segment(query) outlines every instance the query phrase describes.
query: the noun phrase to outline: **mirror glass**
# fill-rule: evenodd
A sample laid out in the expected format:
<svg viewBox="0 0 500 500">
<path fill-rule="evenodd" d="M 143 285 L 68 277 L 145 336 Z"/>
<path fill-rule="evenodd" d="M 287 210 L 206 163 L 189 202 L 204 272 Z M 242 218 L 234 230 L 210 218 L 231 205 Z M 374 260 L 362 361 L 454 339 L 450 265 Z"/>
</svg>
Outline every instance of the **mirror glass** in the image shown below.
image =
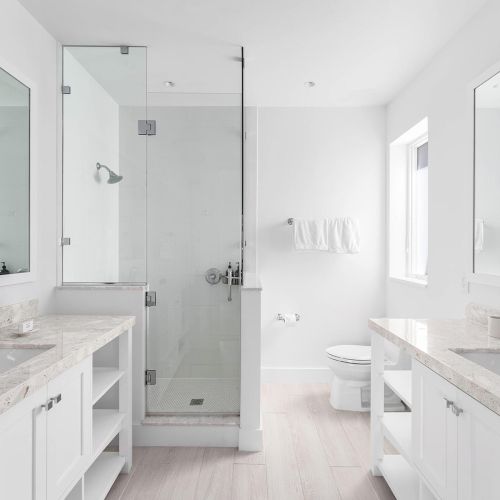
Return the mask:
<svg viewBox="0 0 500 500">
<path fill-rule="evenodd" d="M 5 275 L 27 272 L 30 270 L 30 129 L 30 89 L 11 75 L 0 68 L 0 280 Z"/>
</svg>

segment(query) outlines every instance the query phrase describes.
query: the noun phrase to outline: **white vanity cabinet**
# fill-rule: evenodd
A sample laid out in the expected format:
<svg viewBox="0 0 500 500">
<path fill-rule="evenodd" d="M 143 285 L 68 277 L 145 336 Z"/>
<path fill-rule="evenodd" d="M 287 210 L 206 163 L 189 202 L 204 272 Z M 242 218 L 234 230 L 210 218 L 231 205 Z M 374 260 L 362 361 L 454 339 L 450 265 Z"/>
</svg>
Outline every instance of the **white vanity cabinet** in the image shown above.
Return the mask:
<svg viewBox="0 0 500 500">
<path fill-rule="evenodd" d="M 20 500 L 49 500 L 61 498 L 72 488 L 75 482 L 88 467 L 92 448 L 92 359 L 89 355 L 84 361 L 64 372 L 52 380 L 44 387 L 0 416 L 0 498 Z"/>
<path fill-rule="evenodd" d="M 47 388 L 42 388 L 0 416 L 0 498 L 22 500 L 46 500 L 46 472 L 45 468 L 46 444 L 46 421 L 47 413 L 45 407 L 47 400 Z"/>
<path fill-rule="evenodd" d="M 48 401 L 53 405 L 47 412 L 47 498 L 52 499 L 60 498 L 73 487 L 75 479 L 81 477 L 88 466 L 92 451 L 92 357 L 90 356 L 82 362 L 66 371 L 48 383 L 47 389 Z"/>
<path fill-rule="evenodd" d="M 434 372 L 413 359 L 412 376 L 413 380 L 412 434 L 414 463 L 419 472 L 440 499 L 447 500 L 486 500 L 498 498 L 500 488 L 500 417 Z"/>
</svg>

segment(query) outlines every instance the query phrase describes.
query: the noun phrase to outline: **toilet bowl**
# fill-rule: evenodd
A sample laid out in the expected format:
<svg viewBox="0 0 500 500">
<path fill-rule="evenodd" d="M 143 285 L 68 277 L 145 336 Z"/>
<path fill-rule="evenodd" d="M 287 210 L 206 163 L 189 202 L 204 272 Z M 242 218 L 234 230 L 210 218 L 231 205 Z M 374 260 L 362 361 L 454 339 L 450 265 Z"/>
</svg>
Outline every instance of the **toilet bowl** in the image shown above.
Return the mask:
<svg viewBox="0 0 500 500">
<path fill-rule="evenodd" d="M 369 411 L 370 407 L 370 388 L 371 366 L 371 347 L 359 345 L 338 345 L 326 349 L 329 367 L 332 371 L 333 375 L 330 394 L 330 403 L 332 407 L 339 410 L 360 411 Z"/>
<path fill-rule="evenodd" d="M 360 411 L 370 411 L 371 347 L 362 345 L 337 345 L 326 349 L 329 366 L 333 374 L 330 395 L 330 405 L 337 410 Z M 385 411 L 403 411 L 406 407 L 389 387 L 385 386 L 385 394 L 384 401 Z M 399 350 L 386 346 L 386 356 L 385 365 L 394 367 L 399 356 Z"/>
</svg>

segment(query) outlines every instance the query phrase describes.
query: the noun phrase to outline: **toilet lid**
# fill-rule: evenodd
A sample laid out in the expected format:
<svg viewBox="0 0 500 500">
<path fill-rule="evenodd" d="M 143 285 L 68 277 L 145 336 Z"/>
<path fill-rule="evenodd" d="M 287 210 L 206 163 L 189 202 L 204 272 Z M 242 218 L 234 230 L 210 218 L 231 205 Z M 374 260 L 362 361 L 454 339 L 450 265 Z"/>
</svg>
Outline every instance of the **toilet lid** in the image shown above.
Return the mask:
<svg viewBox="0 0 500 500">
<path fill-rule="evenodd" d="M 337 345 L 326 349 L 327 354 L 330 358 L 354 364 L 371 364 L 371 346 L 355 345 Z"/>
</svg>

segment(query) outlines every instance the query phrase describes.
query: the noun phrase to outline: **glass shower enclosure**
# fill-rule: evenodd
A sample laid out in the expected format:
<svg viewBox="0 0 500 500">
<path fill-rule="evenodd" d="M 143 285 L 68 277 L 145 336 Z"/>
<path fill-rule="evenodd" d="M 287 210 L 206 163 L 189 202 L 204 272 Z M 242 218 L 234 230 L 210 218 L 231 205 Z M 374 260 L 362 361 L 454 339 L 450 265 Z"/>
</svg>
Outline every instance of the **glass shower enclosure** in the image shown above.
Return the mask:
<svg viewBox="0 0 500 500">
<path fill-rule="evenodd" d="M 227 77 L 219 92 L 203 74 L 196 71 L 195 60 L 180 66 L 150 67 L 146 76 L 147 49 L 143 47 L 86 47 L 63 47 L 63 283 L 149 285 L 146 345 L 146 414 L 158 416 L 238 414 L 240 398 L 240 290 L 242 270 L 242 179 L 243 137 L 242 62 L 240 49 L 210 56 Z M 158 74 L 171 73 L 175 70 L 181 76 L 172 86 L 158 80 Z"/>
</svg>

